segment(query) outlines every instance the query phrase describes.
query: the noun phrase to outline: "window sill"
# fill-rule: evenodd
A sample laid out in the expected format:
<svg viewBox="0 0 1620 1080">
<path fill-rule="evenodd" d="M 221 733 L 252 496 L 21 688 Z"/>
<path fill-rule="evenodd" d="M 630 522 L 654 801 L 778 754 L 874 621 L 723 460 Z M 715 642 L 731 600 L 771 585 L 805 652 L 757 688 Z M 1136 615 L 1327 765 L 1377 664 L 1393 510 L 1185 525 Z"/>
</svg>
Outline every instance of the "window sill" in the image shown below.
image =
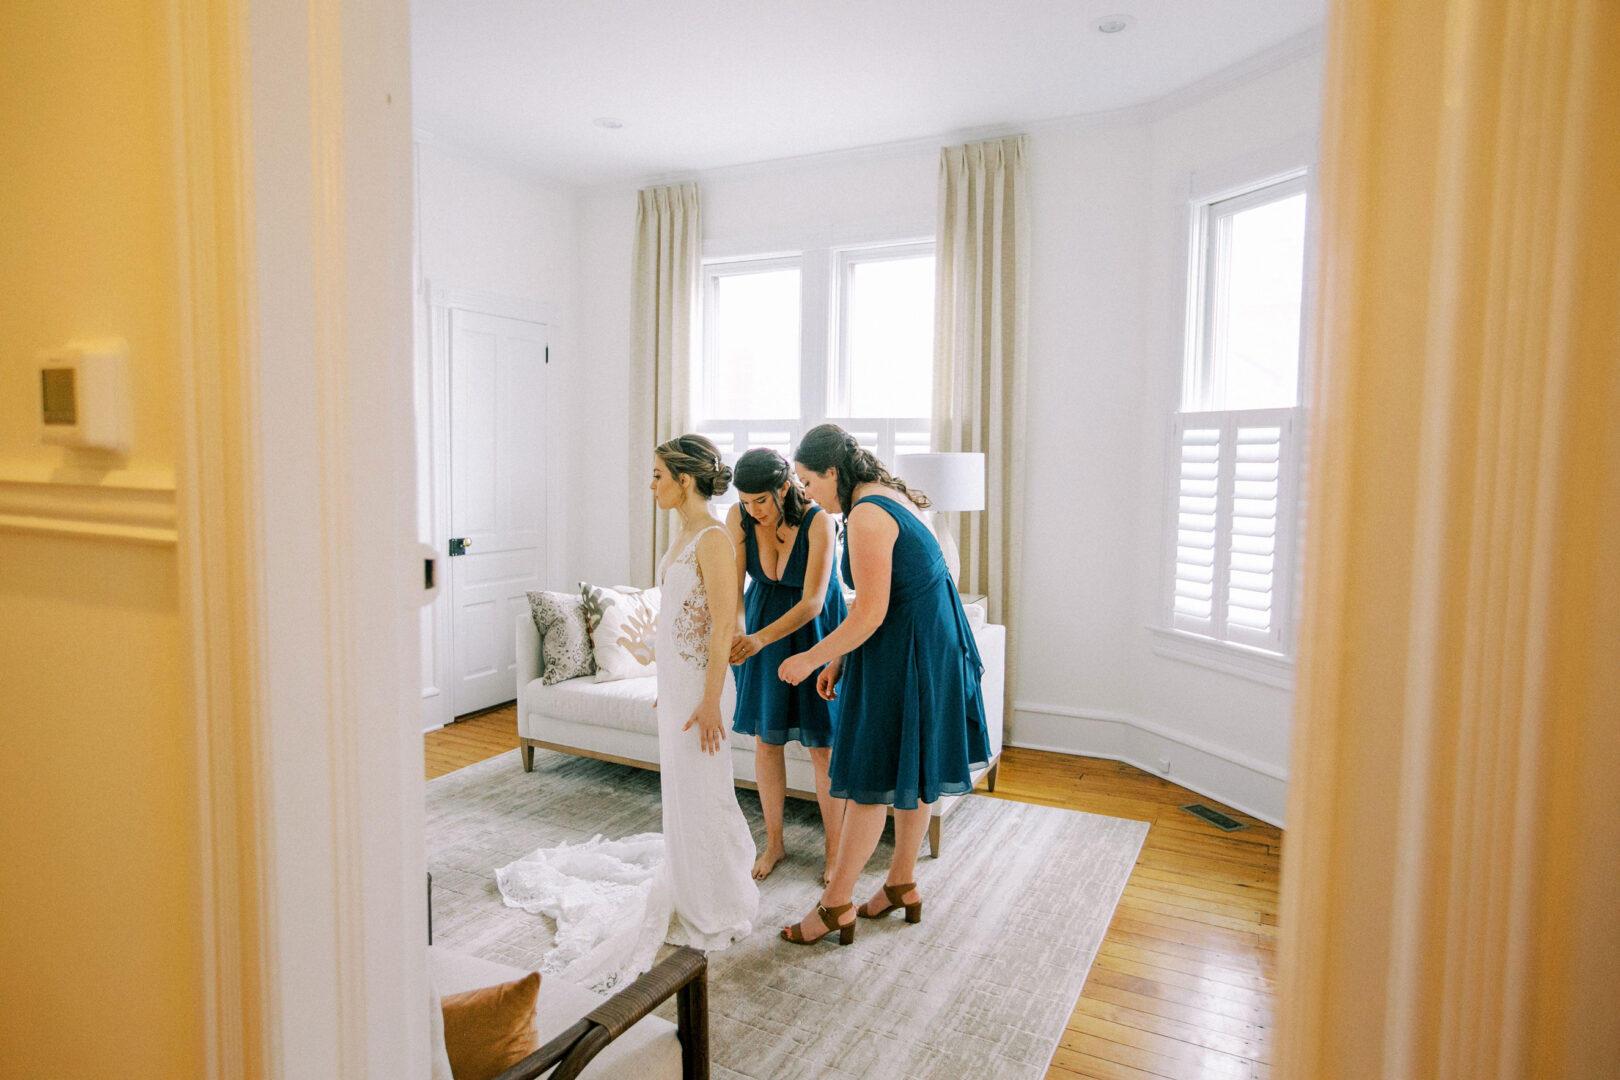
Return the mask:
<svg viewBox="0 0 1620 1080">
<path fill-rule="evenodd" d="M 1292 691 L 1294 683 L 1294 659 L 1232 643 L 1219 641 L 1178 630 L 1155 627 L 1149 627 L 1154 638 L 1153 650 L 1156 654 L 1250 680 L 1264 685 Z"/>
</svg>

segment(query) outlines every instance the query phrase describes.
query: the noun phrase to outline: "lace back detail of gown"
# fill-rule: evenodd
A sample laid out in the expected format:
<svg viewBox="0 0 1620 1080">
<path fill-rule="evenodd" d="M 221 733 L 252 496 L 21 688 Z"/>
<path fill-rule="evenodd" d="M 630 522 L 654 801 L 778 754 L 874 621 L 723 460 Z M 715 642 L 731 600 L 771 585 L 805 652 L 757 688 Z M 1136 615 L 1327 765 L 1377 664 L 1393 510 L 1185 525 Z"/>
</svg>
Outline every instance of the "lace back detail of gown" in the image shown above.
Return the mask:
<svg viewBox="0 0 1620 1080">
<path fill-rule="evenodd" d="M 687 586 L 678 603 L 672 606 L 675 611 L 674 639 L 682 660 L 695 665 L 706 674 L 708 666 L 708 650 L 713 624 L 697 554 L 698 539 L 694 539 L 677 558 L 666 575 L 663 596 L 669 597 L 669 576 L 679 570 L 679 577 L 684 580 L 689 577 L 694 584 Z"/>
</svg>

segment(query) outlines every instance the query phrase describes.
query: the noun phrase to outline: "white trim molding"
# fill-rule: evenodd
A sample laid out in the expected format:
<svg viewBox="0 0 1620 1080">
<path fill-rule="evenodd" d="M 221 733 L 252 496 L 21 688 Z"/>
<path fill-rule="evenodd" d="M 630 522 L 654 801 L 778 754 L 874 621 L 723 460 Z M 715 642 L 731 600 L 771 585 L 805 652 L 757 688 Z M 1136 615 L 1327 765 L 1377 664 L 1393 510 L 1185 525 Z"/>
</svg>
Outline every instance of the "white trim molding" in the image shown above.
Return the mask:
<svg viewBox="0 0 1620 1080">
<path fill-rule="evenodd" d="M 275 916 L 268 890 L 273 854 L 266 813 L 265 653 L 262 563 L 252 539 L 264 514 L 256 477 L 260 451 L 257 427 L 247 419 L 255 412 L 258 354 L 252 343 L 252 186 L 248 153 L 248 14 L 240 4 L 186 0 L 171 7 L 168 34 L 177 266 L 178 324 L 178 481 L 170 479 L 183 621 L 188 657 L 196 784 L 200 948 L 204 973 L 200 1016 L 208 1080 L 282 1076 L 277 999 L 272 989 L 278 962 L 270 932 Z"/>
<path fill-rule="evenodd" d="M 1165 778 L 1258 819 L 1283 828 L 1288 775 L 1286 769 L 1141 717 L 1105 710 L 1078 708 L 1015 700 L 1007 743 L 1012 746 L 1122 761 Z M 1166 759 L 1172 764 L 1168 772 L 1159 766 Z"/>
<path fill-rule="evenodd" d="M 447 284 L 441 280 L 430 279 L 424 282 L 425 301 L 430 308 L 460 310 L 532 322 L 555 328 L 558 324 L 556 308 L 552 304 L 530 299 L 504 296 Z"/>
<path fill-rule="evenodd" d="M 39 533 L 54 536 L 87 537 L 172 547 L 177 542 L 178 530 L 175 481 L 172 474 L 150 478 L 108 479 L 102 482 L 79 482 L 0 476 L 0 530 Z"/>
<path fill-rule="evenodd" d="M 1290 658 L 1237 644 L 1213 639 L 1179 630 L 1150 625 L 1153 653 L 1166 658 L 1192 664 L 1269 686 L 1292 691 L 1294 684 L 1294 661 Z"/>
</svg>

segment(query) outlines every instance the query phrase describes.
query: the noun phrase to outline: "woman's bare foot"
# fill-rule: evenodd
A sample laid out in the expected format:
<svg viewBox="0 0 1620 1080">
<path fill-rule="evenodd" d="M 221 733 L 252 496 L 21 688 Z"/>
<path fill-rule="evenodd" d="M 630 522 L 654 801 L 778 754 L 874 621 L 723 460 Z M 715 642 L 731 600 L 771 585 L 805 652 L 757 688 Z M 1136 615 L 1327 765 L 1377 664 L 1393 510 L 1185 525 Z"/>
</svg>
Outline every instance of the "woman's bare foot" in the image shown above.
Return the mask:
<svg viewBox="0 0 1620 1080">
<path fill-rule="evenodd" d="M 765 880 L 785 855 L 785 849 L 781 846 L 768 846 L 766 850 L 758 856 L 752 870 L 752 877 L 756 880 Z"/>
<path fill-rule="evenodd" d="M 879 891 L 862 906 L 860 910 L 865 917 L 874 918 L 893 907 L 898 907 L 918 902 L 920 898 L 918 890 L 914 887 L 907 891 L 901 899 L 900 904 L 891 906 L 887 895 L 880 886 Z"/>
</svg>

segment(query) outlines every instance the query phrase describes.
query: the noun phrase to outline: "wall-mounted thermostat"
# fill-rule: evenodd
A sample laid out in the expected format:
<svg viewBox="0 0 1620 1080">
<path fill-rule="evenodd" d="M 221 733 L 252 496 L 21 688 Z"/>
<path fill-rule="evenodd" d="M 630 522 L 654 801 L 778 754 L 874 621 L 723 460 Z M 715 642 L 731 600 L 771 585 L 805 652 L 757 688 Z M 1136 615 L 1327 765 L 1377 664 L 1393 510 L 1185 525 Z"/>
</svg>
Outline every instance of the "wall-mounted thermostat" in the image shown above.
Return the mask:
<svg viewBox="0 0 1620 1080">
<path fill-rule="evenodd" d="M 71 342 L 40 357 L 40 376 L 42 437 L 45 443 L 128 454 L 132 437 L 132 404 L 129 380 L 129 350 L 122 338 Z"/>
</svg>

